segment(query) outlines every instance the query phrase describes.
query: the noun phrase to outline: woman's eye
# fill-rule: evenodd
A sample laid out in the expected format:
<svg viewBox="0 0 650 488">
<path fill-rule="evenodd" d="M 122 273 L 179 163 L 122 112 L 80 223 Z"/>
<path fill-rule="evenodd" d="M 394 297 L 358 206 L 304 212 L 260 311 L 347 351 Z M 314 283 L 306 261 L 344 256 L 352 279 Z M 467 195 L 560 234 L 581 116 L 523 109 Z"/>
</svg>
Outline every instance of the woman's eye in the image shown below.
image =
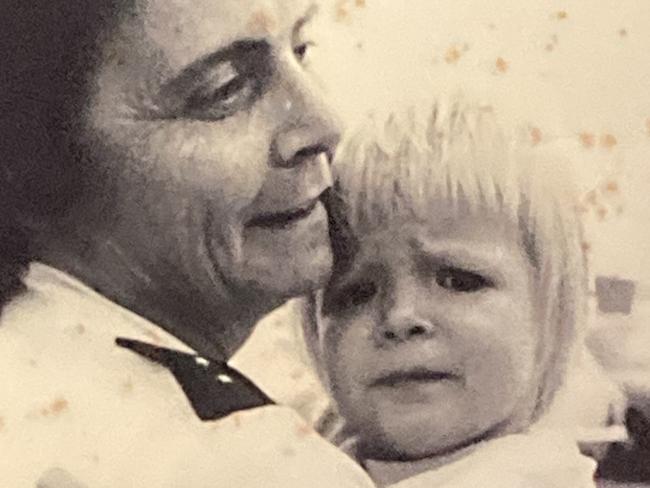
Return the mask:
<svg viewBox="0 0 650 488">
<path fill-rule="evenodd" d="M 226 83 L 216 87 L 210 86 L 203 86 L 194 91 L 189 97 L 185 105 L 185 109 L 188 113 L 205 117 L 217 118 L 227 116 L 238 101 L 246 100 L 249 95 L 251 95 L 252 90 L 245 77 L 237 75 Z"/>
<path fill-rule="evenodd" d="M 181 72 L 158 89 L 156 97 L 159 108 L 153 116 L 159 119 L 192 119 L 208 121 L 214 121 L 226 118 L 251 107 L 270 87 L 275 67 L 274 60 L 268 42 L 261 40 L 243 40 L 234 43 L 224 50 L 218 51 L 197 60 L 185 67 Z"/>
<path fill-rule="evenodd" d="M 448 267 L 439 269 L 436 273 L 435 279 L 438 286 L 450 291 L 466 293 L 479 291 L 486 288 L 493 287 L 493 283 L 487 278 L 479 274 L 457 268 Z"/>
<path fill-rule="evenodd" d="M 229 116 L 254 102 L 264 80 L 259 80 L 254 76 L 258 74 L 263 75 L 267 73 L 261 68 L 257 71 L 239 65 L 231 61 L 227 61 L 217 65 L 202 74 L 193 87 L 184 97 L 182 105 L 177 112 L 179 116 L 202 120 L 218 120 Z"/>
<path fill-rule="evenodd" d="M 293 48 L 294 55 L 301 63 L 305 62 L 309 51 L 315 44 L 310 41 L 309 42 L 305 42 L 298 45 Z"/>
</svg>

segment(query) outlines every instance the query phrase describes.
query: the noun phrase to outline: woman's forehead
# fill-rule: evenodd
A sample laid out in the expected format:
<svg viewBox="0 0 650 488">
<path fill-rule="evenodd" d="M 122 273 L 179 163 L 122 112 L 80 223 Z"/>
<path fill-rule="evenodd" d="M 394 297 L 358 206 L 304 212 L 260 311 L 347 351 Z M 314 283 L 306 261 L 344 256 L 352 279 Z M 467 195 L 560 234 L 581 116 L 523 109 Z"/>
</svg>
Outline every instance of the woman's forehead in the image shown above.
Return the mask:
<svg viewBox="0 0 650 488">
<path fill-rule="evenodd" d="M 128 44 L 137 43 L 144 49 L 155 49 L 161 52 L 172 70 L 179 69 L 195 60 L 227 47 L 234 42 L 245 39 L 267 39 L 290 37 L 294 32 L 303 23 L 302 19 L 312 16 L 316 9 L 314 0 L 136 0 L 136 8 L 133 16 L 128 17 L 123 26 L 122 34 L 128 36 Z"/>
</svg>

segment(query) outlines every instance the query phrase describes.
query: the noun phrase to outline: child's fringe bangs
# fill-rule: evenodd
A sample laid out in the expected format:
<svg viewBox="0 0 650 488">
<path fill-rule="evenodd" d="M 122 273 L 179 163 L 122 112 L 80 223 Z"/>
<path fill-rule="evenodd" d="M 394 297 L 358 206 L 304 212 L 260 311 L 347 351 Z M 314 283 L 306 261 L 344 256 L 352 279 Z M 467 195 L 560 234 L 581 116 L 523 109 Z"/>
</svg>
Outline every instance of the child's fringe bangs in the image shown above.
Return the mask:
<svg viewBox="0 0 650 488">
<path fill-rule="evenodd" d="M 410 111 L 401 116 L 392 115 L 383 126 L 374 121 L 348 141 L 339 157 L 338 173 L 345 184 L 345 197 L 350 207 L 350 217 L 353 227 L 367 230 L 381 226 L 394 219 L 409 218 L 426 221 L 434 206 L 445 202 L 453 209 L 468 208 L 472 210 L 489 209 L 516 218 L 520 204 L 522 183 L 517 170 L 515 146 L 485 120 L 488 113 L 462 111 L 458 106 L 447 110 L 437 105 L 435 109 L 428 117 Z"/>
</svg>

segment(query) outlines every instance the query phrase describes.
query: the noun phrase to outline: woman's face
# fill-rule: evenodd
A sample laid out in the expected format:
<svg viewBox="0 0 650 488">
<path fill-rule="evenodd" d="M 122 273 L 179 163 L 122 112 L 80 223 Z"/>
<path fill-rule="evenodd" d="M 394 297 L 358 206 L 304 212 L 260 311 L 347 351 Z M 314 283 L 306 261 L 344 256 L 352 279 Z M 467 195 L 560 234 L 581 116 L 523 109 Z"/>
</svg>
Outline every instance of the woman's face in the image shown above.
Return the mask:
<svg viewBox="0 0 650 488">
<path fill-rule="evenodd" d="M 533 312 L 532 268 L 519 243 L 517 226 L 488 213 L 458 215 L 441 208 L 426 224 L 399 223 L 361 237 L 359 253 L 348 273 L 335 279 L 324 295 L 319 326 L 322 340 L 322 357 L 340 413 L 360 438 L 368 457 L 419 458 L 440 454 L 482 437 L 508 429 L 515 422 L 527 421 L 531 413 L 536 383 L 534 369 L 538 331 Z"/>
<path fill-rule="evenodd" d="M 308 0 L 136 0 L 137 7 L 104 48 L 86 121 L 93 154 L 118 180 L 114 211 L 117 218 L 115 241 L 144 267 L 174 266 L 189 277 L 210 276 L 235 287 L 256 288 L 274 297 L 287 297 L 319 286 L 330 271 L 331 255 L 326 212 L 319 198 L 331 185 L 330 160 L 340 135 L 336 119 L 319 98 L 309 68 L 309 27 L 314 8 Z"/>
</svg>

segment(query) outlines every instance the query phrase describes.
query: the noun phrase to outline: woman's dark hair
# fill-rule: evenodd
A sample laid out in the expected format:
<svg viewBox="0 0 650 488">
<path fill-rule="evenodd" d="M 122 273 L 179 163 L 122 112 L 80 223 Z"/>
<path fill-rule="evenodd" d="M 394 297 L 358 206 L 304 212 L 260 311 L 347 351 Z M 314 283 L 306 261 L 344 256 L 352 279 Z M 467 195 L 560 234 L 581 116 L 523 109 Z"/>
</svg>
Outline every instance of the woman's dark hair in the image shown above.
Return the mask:
<svg viewBox="0 0 650 488">
<path fill-rule="evenodd" d="M 79 125 L 89 93 L 89 76 L 96 68 L 101 41 L 112 29 L 131 4 L 133 0 L 5 0 L 0 18 L 0 194 L 0 304 L 12 294 L 18 285 L 17 279 L 31 257 L 32 249 L 30 245 L 34 231 L 63 217 L 89 193 L 93 178 L 89 178 L 91 167 L 78 143 Z"/>
<path fill-rule="evenodd" d="M 29 246 L 25 235 L 18 228 L 6 226 L 0 223 L 0 310 L 15 296 L 24 290 L 22 279 L 27 270 L 29 263 Z"/>
</svg>

